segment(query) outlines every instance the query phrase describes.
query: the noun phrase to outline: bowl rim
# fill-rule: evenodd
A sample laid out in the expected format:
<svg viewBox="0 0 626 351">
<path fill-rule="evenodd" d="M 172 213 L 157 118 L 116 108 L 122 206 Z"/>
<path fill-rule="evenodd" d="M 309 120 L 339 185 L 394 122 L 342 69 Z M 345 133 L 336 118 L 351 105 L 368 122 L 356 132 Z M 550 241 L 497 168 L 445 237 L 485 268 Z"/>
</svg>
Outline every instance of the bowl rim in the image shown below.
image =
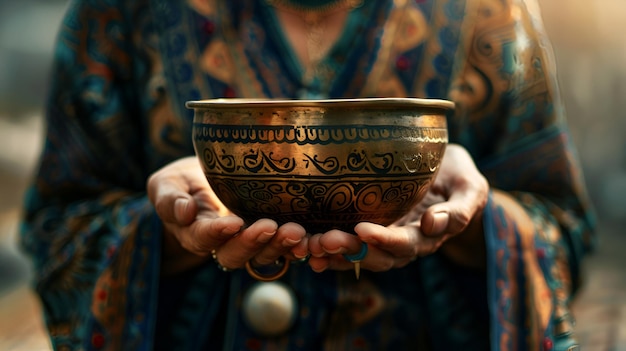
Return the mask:
<svg viewBox="0 0 626 351">
<path fill-rule="evenodd" d="M 340 108 L 344 107 L 355 108 L 410 108 L 421 107 L 448 110 L 453 110 L 455 107 L 455 103 L 449 100 L 430 98 L 401 98 L 390 97 L 386 98 L 348 98 L 326 99 L 259 99 L 237 98 L 221 98 L 200 100 L 186 101 L 185 106 L 190 109 L 199 108 L 308 108 Z"/>
</svg>

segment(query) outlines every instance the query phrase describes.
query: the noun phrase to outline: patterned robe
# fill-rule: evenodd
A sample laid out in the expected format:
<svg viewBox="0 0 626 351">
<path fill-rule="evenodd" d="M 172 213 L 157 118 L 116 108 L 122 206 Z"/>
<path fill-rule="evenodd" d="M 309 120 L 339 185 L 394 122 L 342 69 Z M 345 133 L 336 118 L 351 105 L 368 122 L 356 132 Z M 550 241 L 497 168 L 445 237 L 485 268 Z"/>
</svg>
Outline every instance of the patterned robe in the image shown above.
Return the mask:
<svg viewBox="0 0 626 351">
<path fill-rule="evenodd" d="M 565 121 L 550 50 L 539 17 L 524 0 L 368 0 L 349 13 L 342 35 L 316 68 L 314 79 L 303 81 L 303 70 L 277 21 L 275 10 L 264 1 L 174 0 L 76 0 L 71 3 L 59 34 L 48 107 L 45 146 L 35 180 L 27 194 L 21 240 L 36 269 L 35 289 L 41 297 L 51 338 L 56 350 L 216 350 L 406 350 L 574 350 L 577 344 L 568 305 L 581 280 L 581 259 L 593 246 L 594 218 Z M 456 112 L 448 118 L 450 141 L 466 147 L 494 190 L 510 195 L 504 199 L 491 195 L 483 216 L 488 268 L 483 272 L 457 266 L 437 252 L 401 268 L 383 273 L 364 272 L 357 282 L 351 272 L 314 273 L 307 265 L 294 265 L 282 280 L 294 289 L 299 303 L 297 321 L 289 332 L 273 339 L 259 337 L 243 323 L 239 308 L 242 296 L 254 281 L 244 271 L 220 272 L 212 262 L 173 278 L 160 277 L 161 224 L 144 191 L 149 174 L 171 161 L 194 153 L 191 141 L 192 111 L 184 108 L 184 101 L 231 96 L 285 98 L 320 97 L 408 96 L 451 99 L 457 103 Z"/>
</svg>

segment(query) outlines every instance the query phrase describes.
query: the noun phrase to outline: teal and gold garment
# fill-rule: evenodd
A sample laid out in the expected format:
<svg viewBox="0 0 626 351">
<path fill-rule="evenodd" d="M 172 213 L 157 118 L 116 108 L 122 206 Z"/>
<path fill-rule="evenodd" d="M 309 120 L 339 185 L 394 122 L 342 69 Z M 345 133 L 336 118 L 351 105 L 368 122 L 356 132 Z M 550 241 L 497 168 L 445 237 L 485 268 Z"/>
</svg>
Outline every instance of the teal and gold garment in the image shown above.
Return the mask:
<svg viewBox="0 0 626 351">
<path fill-rule="evenodd" d="M 45 145 L 36 177 L 27 195 L 21 239 L 37 270 L 34 286 L 41 298 L 53 345 L 59 350 L 391 350 L 573 350 L 577 348 L 569 302 L 580 283 L 582 258 L 593 246 L 594 217 L 585 192 L 582 176 L 565 122 L 550 51 L 539 18 L 523 0 L 367 0 L 350 11 L 342 34 L 310 74 L 301 66 L 277 20 L 276 9 L 265 1 L 173 0 L 73 0 L 58 36 L 48 108 Z M 192 112 L 184 107 L 185 101 L 219 97 L 328 98 L 369 96 L 447 98 L 457 102 L 456 114 L 449 116 L 450 141 L 466 146 L 493 189 L 509 197 L 491 196 L 484 214 L 487 272 L 457 266 L 438 253 L 419 259 L 404 268 L 382 273 L 363 272 L 358 282 L 352 272 L 314 273 L 306 264 L 294 265 L 282 280 L 294 289 L 299 305 L 297 320 L 289 333 L 269 339 L 258 336 L 244 324 L 239 308 L 242 296 L 254 282 L 245 271 L 221 272 L 212 262 L 175 278 L 160 278 L 161 224 L 145 193 L 148 175 L 171 161 L 194 153 L 191 141 Z"/>
</svg>

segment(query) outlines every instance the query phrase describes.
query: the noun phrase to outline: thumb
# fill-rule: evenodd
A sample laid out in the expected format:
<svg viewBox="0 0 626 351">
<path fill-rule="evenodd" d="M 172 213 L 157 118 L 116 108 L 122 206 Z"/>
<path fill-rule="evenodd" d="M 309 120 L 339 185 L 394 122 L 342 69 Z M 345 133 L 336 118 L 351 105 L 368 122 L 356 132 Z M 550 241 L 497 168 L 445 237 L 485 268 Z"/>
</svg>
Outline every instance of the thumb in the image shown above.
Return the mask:
<svg viewBox="0 0 626 351">
<path fill-rule="evenodd" d="M 443 234 L 448 232 L 448 228 L 450 220 L 450 216 L 447 209 L 442 209 L 434 210 L 428 209 L 422 216 L 421 220 L 420 227 L 422 231 L 425 235 L 434 236 Z"/>
<path fill-rule="evenodd" d="M 171 180 L 155 177 L 148 182 L 148 195 L 158 215 L 163 222 L 175 223 L 184 226 L 191 224 L 194 220 L 197 214 L 198 207 L 196 202 L 190 194 L 186 192 L 187 188 L 183 185 Z"/>
<path fill-rule="evenodd" d="M 192 197 L 178 197 L 174 202 L 174 207 L 173 212 L 175 221 L 181 225 L 187 225 L 191 224 L 194 220 L 196 216 L 196 203 Z"/>
<path fill-rule="evenodd" d="M 480 214 L 484 208 L 487 202 L 488 192 L 488 187 L 482 186 L 474 186 L 460 190 L 454 191 L 447 201 L 435 204 L 426 210 L 421 219 L 421 229 L 424 234 L 434 236 L 446 234 L 450 234 L 454 235 L 460 233 L 469 225 L 473 218 Z"/>
</svg>

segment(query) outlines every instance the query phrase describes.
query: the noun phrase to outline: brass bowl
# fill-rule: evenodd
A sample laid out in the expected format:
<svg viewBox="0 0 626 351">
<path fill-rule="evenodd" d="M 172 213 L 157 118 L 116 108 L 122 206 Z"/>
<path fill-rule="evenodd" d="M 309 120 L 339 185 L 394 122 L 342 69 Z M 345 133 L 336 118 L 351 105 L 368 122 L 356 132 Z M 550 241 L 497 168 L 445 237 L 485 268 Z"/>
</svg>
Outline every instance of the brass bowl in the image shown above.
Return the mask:
<svg viewBox="0 0 626 351">
<path fill-rule="evenodd" d="M 220 99 L 186 102 L 187 108 L 194 109 L 193 144 L 209 183 L 226 207 L 249 223 L 261 218 L 270 218 L 280 223 L 295 222 L 304 226 L 309 233 L 321 233 L 335 228 L 351 233 L 356 224 L 363 221 L 389 225 L 402 217 L 422 199 L 437 173 L 448 140 L 446 113 L 454 108 L 453 102 L 443 100 L 406 98 L 369 98 L 365 99 L 297 100 L 270 100 Z"/>
</svg>

